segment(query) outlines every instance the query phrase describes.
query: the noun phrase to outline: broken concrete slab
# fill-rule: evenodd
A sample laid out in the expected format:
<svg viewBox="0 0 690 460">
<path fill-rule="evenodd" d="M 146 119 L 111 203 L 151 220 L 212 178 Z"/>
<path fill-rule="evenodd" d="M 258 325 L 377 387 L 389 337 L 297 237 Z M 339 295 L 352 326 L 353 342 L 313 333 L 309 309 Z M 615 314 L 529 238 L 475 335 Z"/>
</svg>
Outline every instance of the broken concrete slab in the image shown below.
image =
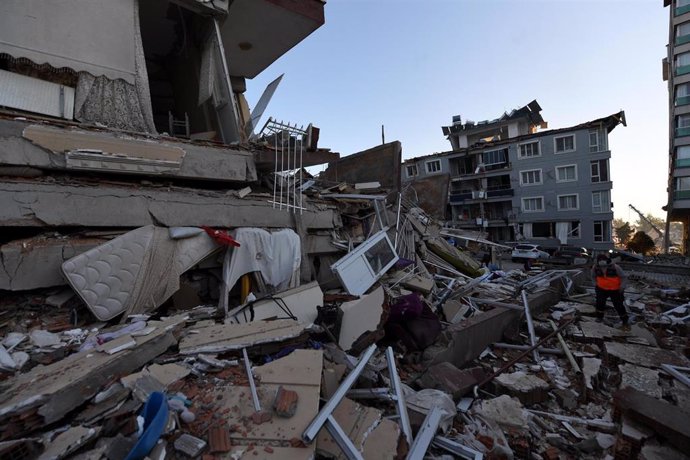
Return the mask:
<svg viewBox="0 0 690 460">
<path fill-rule="evenodd" d="M 532 418 L 531 414 L 526 410 L 518 399 L 507 395 L 501 395 L 501 396 L 476 402 L 471 411 L 483 417 L 496 423 L 505 429 L 510 429 L 510 428 L 526 430 L 530 419 Z"/>
<path fill-rule="evenodd" d="M 71 258 L 103 243 L 104 239 L 90 238 L 76 238 L 43 236 L 12 241 L 0 246 L 0 289 L 18 291 L 58 286 L 67 284 L 60 270 L 61 264 Z"/>
<path fill-rule="evenodd" d="M 249 227 L 278 228 L 294 228 L 294 219 L 291 213 L 275 211 L 270 203 L 256 199 L 241 199 L 220 192 L 177 187 L 163 189 L 154 187 L 109 185 L 88 183 L 64 185 L 57 185 L 51 182 L 24 182 L 1 180 L 0 185 L 0 201 L 4 204 L 0 210 L 0 226 L 82 226 L 89 227 L 134 228 L 149 225 L 162 225 L 167 227 L 186 226 L 204 226 L 228 228 Z M 339 214 L 331 207 L 318 209 L 306 208 L 301 216 L 306 229 L 331 229 L 342 224 Z"/>
<path fill-rule="evenodd" d="M 630 336 L 630 332 L 625 332 L 620 329 L 610 327 L 602 323 L 593 321 L 587 321 L 589 322 L 582 321 L 579 326 L 582 331 L 582 336 L 573 336 L 574 339 L 585 343 L 594 343 L 601 344 L 605 341 L 609 341 L 618 338 Z"/>
<path fill-rule="evenodd" d="M 609 361 L 614 362 L 622 361 L 641 366 L 653 368 L 659 368 L 663 363 L 679 366 L 690 366 L 690 361 L 676 353 L 663 349 L 640 345 L 623 343 L 608 342 L 603 345 Z"/>
<path fill-rule="evenodd" d="M 65 458 L 82 447 L 97 436 L 100 431 L 100 427 L 96 428 L 89 428 L 81 426 L 70 427 L 70 428 L 56 436 L 47 446 L 46 450 L 39 456 L 39 460 L 48 460 Z"/>
<path fill-rule="evenodd" d="M 268 299 L 256 301 L 253 306 L 254 314 L 253 320 L 255 321 L 284 316 L 285 314 L 281 307 L 287 306 L 290 312 L 298 319 L 300 323 L 309 324 L 314 322 L 318 315 L 316 307 L 324 305 L 323 292 L 317 282 L 312 282 L 278 293 L 274 294 Z M 237 322 L 246 322 L 243 315 L 236 315 Z"/>
<path fill-rule="evenodd" d="M 550 386 L 547 382 L 531 374 L 520 371 L 510 373 L 504 373 L 495 378 L 494 382 L 504 390 L 511 396 L 517 397 L 523 404 L 528 405 L 539 403 L 545 401 L 548 397 L 548 393 Z"/>
<path fill-rule="evenodd" d="M 455 399 L 459 399 L 472 389 L 473 386 L 487 376 L 484 369 L 480 367 L 475 367 L 461 370 L 447 362 L 444 362 L 433 365 L 427 369 L 417 382 L 423 388 L 427 388 L 440 390 L 450 394 Z"/>
<path fill-rule="evenodd" d="M 179 345 L 180 353 L 184 355 L 203 353 L 217 353 L 235 350 L 268 343 L 279 342 L 298 337 L 306 332 L 307 325 L 301 324 L 293 320 L 286 319 L 273 321 L 256 321 L 244 324 L 218 324 L 197 329 L 192 333 L 182 338 Z"/>
<path fill-rule="evenodd" d="M 690 460 L 690 457 L 684 453 L 670 446 L 661 444 L 654 442 L 648 442 L 642 447 L 638 459 L 641 460 Z"/>
<path fill-rule="evenodd" d="M 401 432 L 399 426 L 395 423 L 390 421 L 384 424 L 382 420 L 382 413 L 377 409 L 361 405 L 345 397 L 334 411 L 333 416 L 347 436 L 361 453 L 368 453 L 363 458 L 388 459 L 396 459 L 399 436 Z M 316 440 L 317 452 L 321 455 L 341 460 L 347 458 L 325 427 L 320 431 Z"/>
<path fill-rule="evenodd" d="M 0 440 L 16 437 L 60 420 L 63 416 L 96 395 L 100 389 L 108 383 L 139 368 L 178 342 L 167 325 L 171 326 L 179 322 L 179 318 L 173 317 L 163 322 L 155 322 L 161 326 L 149 335 L 135 338 L 137 344 L 135 348 L 111 355 L 90 350 L 73 354 L 50 365 L 36 367 L 27 373 L 18 375 L 12 382 L 10 387 L 3 391 L 3 400 L 0 404 Z"/>
<path fill-rule="evenodd" d="M 593 390 L 595 388 L 602 362 L 599 358 L 592 358 L 586 357 L 582 359 L 582 370 L 586 388 L 589 390 Z"/>
<path fill-rule="evenodd" d="M 626 363 L 618 366 L 621 374 L 621 381 L 620 388 L 630 387 L 643 392 L 648 395 L 660 399 L 662 396 L 662 389 L 659 383 L 659 371 Z"/>
<path fill-rule="evenodd" d="M 340 329 L 339 340 L 339 344 L 342 349 L 346 351 L 350 349 L 358 338 L 367 333 L 376 331 L 381 321 L 381 317 L 383 313 L 384 291 L 382 287 L 379 287 L 370 294 L 361 296 L 358 300 L 343 303 L 340 307 L 343 313 Z"/>
<path fill-rule="evenodd" d="M 671 404 L 648 395 L 640 391 L 628 387 L 617 391 L 614 395 L 614 405 L 620 413 L 649 427 L 675 447 L 684 452 L 690 452 L 690 427 L 687 422 L 690 417 L 690 412 L 686 412 Z"/>
</svg>

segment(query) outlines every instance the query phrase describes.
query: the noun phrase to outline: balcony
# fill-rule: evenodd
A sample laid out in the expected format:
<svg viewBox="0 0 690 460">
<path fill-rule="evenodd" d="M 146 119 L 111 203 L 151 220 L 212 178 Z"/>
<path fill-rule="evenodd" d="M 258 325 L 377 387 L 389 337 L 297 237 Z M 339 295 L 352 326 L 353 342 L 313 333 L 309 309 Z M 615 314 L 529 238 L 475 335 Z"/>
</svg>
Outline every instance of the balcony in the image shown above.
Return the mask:
<svg viewBox="0 0 690 460">
<path fill-rule="evenodd" d="M 679 128 L 675 128 L 675 137 L 679 137 L 690 136 L 690 127 L 677 127 Z"/>
<path fill-rule="evenodd" d="M 465 200 L 472 199 L 472 192 L 459 192 L 455 193 L 451 192 L 450 195 L 449 200 L 450 204 L 459 204 L 465 201 Z"/>
<path fill-rule="evenodd" d="M 492 190 L 491 189 L 487 191 L 487 197 L 489 198 L 502 197 L 510 197 L 514 196 L 514 189 L 510 188 L 504 188 L 500 189 L 496 189 Z"/>
<path fill-rule="evenodd" d="M 686 105 L 690 104 L 690 96 L 677 96 L 675 100 L 675 104 L 676 108 L 678 106 Z"/>
<path fill-rule="evenodd" d="M 679 191 L 675 191 L 673 196 L 674 200 L 690 200 L 690 190 L 677 190 Z"/>
<path fill-rule="evenodd" d="M 690 5 L 686 5 L 684 6 L 676 7 L 674 11 L 674 15 L 677 16 L 690 12 Z"/>
<path fill-rule="evenodd" d="M 675 70 L 675 75 L 678 76 L 690 73 L 690 65 L 685 65 L 683 66 L 677 66 Z"/>
<path fill-rule="evenodd" d="M 483 168 L 479 172 L 475 172 L 476 168 L 470 171 L 462 170 L 452 173 L 454 177 L 451 179 L 454 181 L 462 180 L 480 177 L 491 176 L 497 174 L 504 173 L 512 170 L 512 163 L 499 163 L 501 164 L 489 165 Z"/>
</svg>

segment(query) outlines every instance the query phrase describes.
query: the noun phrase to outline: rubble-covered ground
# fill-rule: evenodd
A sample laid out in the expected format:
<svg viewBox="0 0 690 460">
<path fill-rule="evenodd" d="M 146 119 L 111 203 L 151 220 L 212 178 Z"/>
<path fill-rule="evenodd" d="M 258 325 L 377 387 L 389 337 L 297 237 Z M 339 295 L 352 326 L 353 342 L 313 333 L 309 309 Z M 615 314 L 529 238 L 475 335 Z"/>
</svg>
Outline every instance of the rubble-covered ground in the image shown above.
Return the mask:
<svg viewBox="0 0 690 460">
<path fill-rule="evenodd" d="M 685 458 L 690 449 L 690 366 L 687 322 L 690 318 L 687 259 L 674 258 L 679 270 L 632 267 L 624 297 L 635 322 L 627 331 L 610 306 L 603 321 L 597 321 L 588 266 L 539 266 L 528 272 L 500 267 L 505 248 L 470 234 L 443 228 L 410 203 L 379 206 L 379 199 L 358 195 L 343 186 L 310 190 L 311 196 L 337 205 L 344 227 L 326 236 L 340 253 L 307 260 L 314 282 L 299 282 L 305 265 L 293 236 L 247 232 L 166 231 L 152 230 L 155 244 L 139 282 L 97 268 L 126 244 L 117 236 L 63 265 L 70 287 L 2 293 L 0 307 L 0 459 L 272 458 L 281 459 L 336 458 L 527 458 L 538 459 L 579 458 L 656 459 Z M 136 290 L 114 295 L 114 286 L 130 282 Z M 477 261 L 493 253 L 490 268 Z M 180 260 L 181 254 L 196 254 L 197 259 Z"/>
</svg>

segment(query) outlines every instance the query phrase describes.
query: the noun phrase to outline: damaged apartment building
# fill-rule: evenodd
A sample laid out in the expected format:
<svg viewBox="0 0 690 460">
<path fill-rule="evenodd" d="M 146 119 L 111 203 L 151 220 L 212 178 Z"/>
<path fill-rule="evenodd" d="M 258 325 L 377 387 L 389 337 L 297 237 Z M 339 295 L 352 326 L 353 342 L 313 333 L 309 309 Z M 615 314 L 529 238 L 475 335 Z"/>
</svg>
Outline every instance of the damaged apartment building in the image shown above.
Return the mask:
<svg viewBox="0 0 690 460">
<path fill-rule="evenodd" d="M 601 250 L 612 248 L 612 181 L 609 165 L 610 153 L 607 135 L 619 124 L 626 124 L 624 111 L 567 128 L 546 130 L 547 124 L 541 116 L 541 108 L 536 100 L 491 121 L 462 121 L 460 116 L 453 117 L 453 124 L 442 128 L 452 147 L 451 151 L 406 160 L 402 169 L 402 180 L 414 188 L 419 197 L 429 189 L 441 190 L 444 197 L 429 211 L 452 227 L 486 231 L 493 241 L 509 242 L 519 240 L 550 241 Z"/>
<path fill-rule="evenodd" d="M 251 112 L 244 97 L 247 82 L 324 24 L 324 2 L 320 0 L 283 1 L 279 0 L 157 0 L 31 1 L 9 0 L 0 4 L 0 225 L 2 229 L 0 290 L 25 290 L 65 284 L 59 269 L 62 262 L 124 232 L 144 226 L 258 227 L 268 229 L 332 230 L 338 219 L 332 210 L 304 204 L 295 216 L 297 195 L 293 180 L 290 187 L 265 186 L 272 194 L 251 193 L 261 189 L 261 178 L 282 176 L 279 170 L 293 170 L 338 159 L 338 154 L 317 147 L 319 128 L 270 120 L 262 127 L 256 125 L 280 79 L 271 83 Z"/>
</svg>

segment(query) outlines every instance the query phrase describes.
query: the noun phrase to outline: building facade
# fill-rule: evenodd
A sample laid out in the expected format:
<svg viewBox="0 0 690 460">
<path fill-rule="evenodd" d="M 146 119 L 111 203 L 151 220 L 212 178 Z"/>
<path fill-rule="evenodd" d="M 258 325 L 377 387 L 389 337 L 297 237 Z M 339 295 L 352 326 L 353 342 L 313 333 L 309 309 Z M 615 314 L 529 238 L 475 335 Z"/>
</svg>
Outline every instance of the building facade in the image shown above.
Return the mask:
<svg viewBox="0 0 690 460">
<path fill-rule="evenodd" d="M 624 112 L 564 129 L 537 131 L 546 125 L 539 115 L 540 108 L 535 102 L 493 121 L 476 123 L 456 120 L 456 124 L 442 128 L 455 150 L 408 160 L 403 164 L 403 180 L 409 183 L 431 176 L 449 174 L 450 180 L 446 217 L 448 225 L 459 228 L 486 231 L 493 241 L 542 240 L 602 250 L 612 248 L 612 225 L 613 215 L 611 199 L 612 182 L 609 164 L 611 153 L 608 146 L 608 134 L 620 123 L 625 124 Z"/>
<path fill-rule="evenodd" d="M 669 43 L 667 47 L 667 55 L 663 63 L 663 77 L 668 83 L 669 105 L 669 155 L 668 202 L 665 208 L 667 212 L 667 224 L 665 235 L 669 235 L 669 222 L 674 221 L 683 223 L 683 251 L 688 256 L 690 248 L 690 0 L 664 0 L 664 6 L 670 7 L 669 34 Z M 666 238 L 664 243 L 667 248 L 669 243 Z"/>
</svg>

